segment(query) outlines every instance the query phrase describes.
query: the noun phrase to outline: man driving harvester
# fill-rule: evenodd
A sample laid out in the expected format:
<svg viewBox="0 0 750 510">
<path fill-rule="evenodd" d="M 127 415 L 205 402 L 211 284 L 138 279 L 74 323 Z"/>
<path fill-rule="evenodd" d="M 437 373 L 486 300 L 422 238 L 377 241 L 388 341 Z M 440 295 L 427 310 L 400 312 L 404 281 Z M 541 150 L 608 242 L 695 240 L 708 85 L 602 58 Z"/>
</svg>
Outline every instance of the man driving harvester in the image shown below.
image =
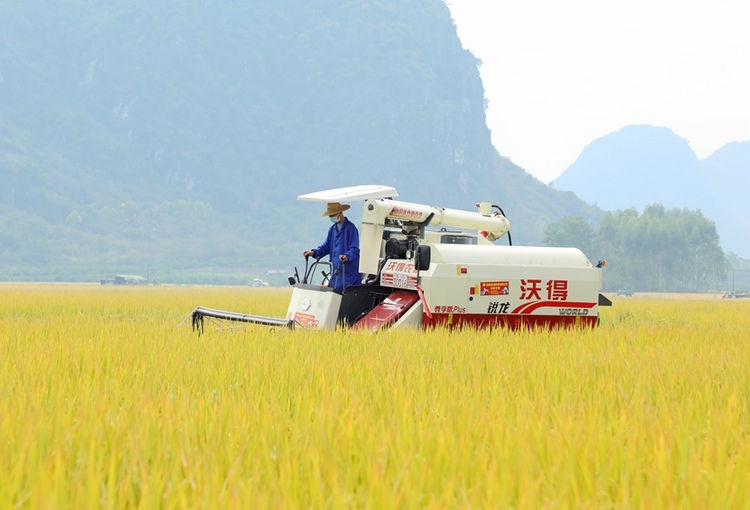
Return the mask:
<svg viewBox="0 0 750 510">
<path fill-rule="evenodd" d="M 359 233 L 355 225 L 344 216 L 343 212 L 349 209 L 349 205 L 337 202 L 327 203 L 327 208 L 321 216 L 328 216 L 333 225 L 329 228 L 326 238 L 320 246 L 311 250 L 306 250 L 302 253 L 305 258 L 312 256 L 317 259 L 330 255 L 332 267 L 329 286 L 342 293 L 346 287 L 361 284 L 361 276 L 359 272 Z"/>
</svg>

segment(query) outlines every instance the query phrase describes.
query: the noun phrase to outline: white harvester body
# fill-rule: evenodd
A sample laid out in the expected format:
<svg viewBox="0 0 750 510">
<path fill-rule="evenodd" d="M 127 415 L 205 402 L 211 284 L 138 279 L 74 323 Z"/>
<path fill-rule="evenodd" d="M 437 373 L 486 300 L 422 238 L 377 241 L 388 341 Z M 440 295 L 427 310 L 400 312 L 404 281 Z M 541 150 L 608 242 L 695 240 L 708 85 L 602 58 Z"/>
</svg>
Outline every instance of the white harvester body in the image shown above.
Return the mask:
<svg viewBox="0 0 750 510">
<path fill-rule="evenodd" d="M 236 319 L 241 315 L 201 308 L 195 309 L 193 322 L 202 310 L 206 316 L 298 328 L 329 329 L 339 327 L 373 330 L 402 327 L 426 328 L 439 326 L 456 327 L 547 327 L 598 324 L 599 307 L 612 304 L 601 294 L 603 262 L 594 266 L 578 248 L 538 247 L 498 245 L 493 243 L 509 231 L 510 225 L 500 208 L 487 202 L 478 202 L 476 212 L 443 208 L 394 200 L 396 190 L 386 186 L 355 186 L 301 195 L 297 199 L 319 202 L 350 202 L 363 199 L 359 268 L 363 283 L 338 292 L 322 283 L 317 285 L 307 281 L 316 267 L 310 268 L 302 281 L 290 279 L 294 287 L 285 319 L 268 319 L 247 315 L 251 319 Z"/>
</svg>

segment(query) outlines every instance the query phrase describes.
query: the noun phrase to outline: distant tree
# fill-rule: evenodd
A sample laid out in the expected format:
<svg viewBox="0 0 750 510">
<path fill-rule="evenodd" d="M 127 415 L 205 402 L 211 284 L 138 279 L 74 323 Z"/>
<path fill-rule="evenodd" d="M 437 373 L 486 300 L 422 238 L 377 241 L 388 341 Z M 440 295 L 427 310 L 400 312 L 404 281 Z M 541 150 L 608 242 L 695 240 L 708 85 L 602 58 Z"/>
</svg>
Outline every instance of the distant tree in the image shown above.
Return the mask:
<svg viewBox="0 0 750 510">
<path fill-rule="evenodd" d="M 726 289 L 733 292 L 737 291 L 742 292 L 750 291 L 750 259 L 745 259 L 732 252 L 730 252 L 727 256 L 730 268 L 728 274 Z"/>
<path fill-rule="evenodd" d="M 587 220 L 582 217 L 567 215 L 560 222 L 554 223 L 548 226 L 543 241 L 544 246 L 574 247 L 578 248 L 591 258 L 594 255 L 596 246 L 598 242 L 596 238 L 596 233 Z"/>
<path fill-rule="evenodd" d="M 546 232 L 544 244 L 548 246 L 576 246 L 591 258 L 593 253 L 608 260 L 607 280 L 611 286 L 627 287 L 643 291 L 705 292 L 719 289 L 726 281 L 730 266 L 720 246 L 715 224 L 703 216 L 701 212 L 682 209 L 666 209 L 661 203 L 646 206 L 641 216 L 634 208 L 605 214 L 596 231 L 582 218 L 569 216 L 549 226 Z"/>
</svg>

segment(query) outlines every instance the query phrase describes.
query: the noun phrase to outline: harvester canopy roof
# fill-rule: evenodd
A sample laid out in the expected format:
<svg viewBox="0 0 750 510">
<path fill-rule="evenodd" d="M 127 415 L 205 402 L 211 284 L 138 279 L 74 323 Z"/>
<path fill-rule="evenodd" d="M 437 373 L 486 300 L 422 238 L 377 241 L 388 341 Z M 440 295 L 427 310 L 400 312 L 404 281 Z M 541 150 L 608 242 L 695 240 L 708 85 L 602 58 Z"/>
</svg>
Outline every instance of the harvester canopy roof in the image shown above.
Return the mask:
<svg viewBox="0 0 750 510">
<path fill-rule="evenodd" d="M 378 185 L 358 185 L 356 186 L 346 187 L 320 191 L 297 196 L 297 200 L 328 203 L 335 202 L 346 202 L 358 200 L 389 198 L 399 196 L 394 187 Z"/>
</svg>

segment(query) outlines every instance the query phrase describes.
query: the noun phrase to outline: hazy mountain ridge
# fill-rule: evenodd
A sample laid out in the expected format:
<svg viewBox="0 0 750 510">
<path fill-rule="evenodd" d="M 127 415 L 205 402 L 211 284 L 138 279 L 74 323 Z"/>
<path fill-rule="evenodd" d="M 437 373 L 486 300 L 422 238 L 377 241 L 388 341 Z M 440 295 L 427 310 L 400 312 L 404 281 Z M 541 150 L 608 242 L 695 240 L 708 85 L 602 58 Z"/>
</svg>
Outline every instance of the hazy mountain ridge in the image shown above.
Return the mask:
<svg viewBox="0 0 750 510">
<path fill-rule="evenodd" d="M 440 2 L 417 2 L 394 17 L 382 19 L 383 2 L 359 5 L 327 1 L 312 7 L 302 3 L 273 8 L 211 2 L 186 2 L 179 8 L 167 8 L 143 2 L 117 2 L 102 8 L 96 2 L 62 3 L 59 13 L 37 13 L 21 6 L 4 7 L 10 14 L 4 17 L 18 43 L 3 46 L 19 48 L 18 66 L 4 66 L 4 120 L 31 132 L 37 146 L 61 154 L 73 167 L 57 172 L 62 181 L 101 171 L 101 181 L 118 183 L 120 199 L 181 198 L 212 201 L 220 209 L 246 210 L 275 188 L 274 173 L 296 173 L 301 182 L 292 182 L 295 191 L 307 191 L 319 181 L 340 178 L 363 160 L 373 166 L 375 155 L 382 161 L 392 138 L 398 138 L 400 126 L 383 131 L 384 135 L 370 140 L 370 153 L 362 154 L 360 113 L 384 103 L 388 114 L 369 117 L 383 127 L 384 120 L 396 125 L 400 116 L 412 124 L 422 118 L 434 120 L 424 106 L 433 103 L 425 97 L 419 112 L 408 114 L 409 97 L 388 99 L 389 90 L 399 85 L 389 67 L 422 62 L 426 57 L 413 50 L 406 59 L 392 59 L 402 37 L 398 30 L 390 40 L 379 37 L 381 22 L 398 28 L 402 18 L 432 12 Z M 456 78 L 466 73 L 474 88 L 458 87 L 458 98 L 441 97 L 442 102 L 477 102 L 472 120 L 444 114 L 457 131 L 481 129 L 483 96 L 473 57 L 454 44 L 453 59 L 446 59 Z M 451 140 L 466 154 L 467 166 L 490 167 L 492 154 L 490 145 L 467 147 L 476 137 L 463 135 L 464 140 Z M 405 164 L 381 166 L 382 180 L 393 181 Z M 437 52 L 441 45 L 414 40 L 411 47 Z M 376 36 L 388 51 L 374 52 L 366 47 Z M 416 84 L 427 85 L 433 78 L 422 76 L 403 88 L 414 91 Z M 450 33 L 430 37 L 450 43 Z M 254 179 L 265 181 L 265 190 L 254 184 Z M 373 68 L 376 72 L 361 73 L 361 66 Z M 435 13 L 423 23 L 435 22 Z M 425 157 L 435 160 L 434 149 Z M 360 21 L 365 10 L 370 19 Z M 72 29 L 57 24 L 70 22 Z M 419 36 L 433 33 L 422 29 Z"/>
<path fill-rule="evenodd" d="M 5 185 L 0 193 L 0 269 L 10 277 L 75 279 L 126 268 L 159 267 L 291 267 L 303 248 L 318 242 L 325 229 L 313 204 L 296 202 L 296 195 L 321 189 L 367 183 L 394 185 L 404 200 L 465 209 L 482 199 L 501 205 L 511 218 L 515 242 L 540 245 L 545 225 L 568 213 L 594 218 L 601 212 L 568 193 L 555 192 L 495 153 L 485 121 L 483 89 L 475 57 L 461 46 L 447 6 L 440 0 L 397 0 L 286 2 L 282 5 L 191 0 L 174 6 L 144 1 L 62 1 L 40 9 L 31 1 L 0 4 L 0 167 Z"/>
<path fill-rule="evenodd" d="M 660 203 L 669 208 L 698 209 L 716 224 L 723 248 L 746 258 L 750 256 L 750 218 L 744 211 L 750 191 L 750 141 L 728 143 L 703 160 L 699 159 L 686 141 L 667 128 L 641 125 L 627 127 L 598 139 L 589 144 L 574 163 L 559 177 L 550 184 L 553 188 L 573 191 L 577 196 L 606 210 L 634 208 L 640 211 L 648 204 Z"/>
</svg>

